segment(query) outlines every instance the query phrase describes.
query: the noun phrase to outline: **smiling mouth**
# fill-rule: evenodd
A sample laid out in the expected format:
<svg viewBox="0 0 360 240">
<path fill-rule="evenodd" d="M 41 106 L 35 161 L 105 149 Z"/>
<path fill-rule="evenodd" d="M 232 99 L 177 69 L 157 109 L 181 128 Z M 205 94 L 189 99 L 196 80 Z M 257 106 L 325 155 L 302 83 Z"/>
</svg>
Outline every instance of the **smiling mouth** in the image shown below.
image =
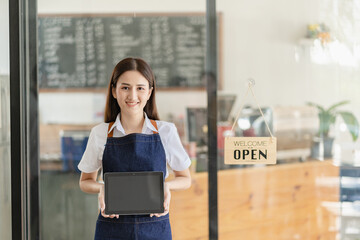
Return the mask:
<svg viewBox="0 0 360 240">
<path fill-rule="evenodd" d="M 139 103 L 137 102 L 126 102 L 126 103 L 128 106 L 133 107 L 137 105 Z"/>
</svg>

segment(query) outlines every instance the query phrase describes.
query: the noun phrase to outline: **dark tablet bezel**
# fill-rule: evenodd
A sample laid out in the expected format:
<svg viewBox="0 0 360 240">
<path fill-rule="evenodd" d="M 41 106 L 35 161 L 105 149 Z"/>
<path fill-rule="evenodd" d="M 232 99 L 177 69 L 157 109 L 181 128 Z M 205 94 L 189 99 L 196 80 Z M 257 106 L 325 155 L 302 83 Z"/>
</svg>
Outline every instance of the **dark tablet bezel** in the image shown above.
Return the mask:
<svg viewBox="0 0 360 240">
<path fill-rule="evenodd" d="M 163 172 L 158 172 L 153 171 L 149 172 L 108 172 L 104 174 L 105 194 L 104 192 L 105 210 L 105 214 L 110 215 L 110 214 L 127 215 L 152 214 L 150 213 L 162 213 L 164 212 L 164 208 L 163 204 L 164 200 L 164 187 Z M 162 204 L 160 204 L 160 208 L 156 209 L 144 209 L 140 210 L 112 211 L 108 212 L 108 186 L 107 182 L 113 177 L 117 177 L 118 176 L 125 176 L 129 177 L 144 176 L 156 176 L 159 178 L 160 188 L 160 199 Z"/>
</svg>

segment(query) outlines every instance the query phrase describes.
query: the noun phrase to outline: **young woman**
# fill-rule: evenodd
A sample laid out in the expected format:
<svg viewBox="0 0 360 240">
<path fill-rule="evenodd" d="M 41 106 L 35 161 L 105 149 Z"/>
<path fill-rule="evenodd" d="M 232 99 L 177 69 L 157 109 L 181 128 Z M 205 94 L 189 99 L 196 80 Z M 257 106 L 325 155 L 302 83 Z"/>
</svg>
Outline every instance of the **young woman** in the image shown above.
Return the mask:
<svg viewBox="0 0 360 240">
<path fill-rule="evenodd" d="M 181 144 L 175 125 L 171 123 L 159 120 L 155 99 L 155 82 L 154 75 L 150 67 L 144 60 L 137 58 L 126 58 L 118 63 L 115 67 L 109 84 L 105 112 L 105 122 L 94 127 L 91 131 L 85 152 L 78 167 L 82 171 L 79 183 L 81 190 L 88 193 L 98 193 L 100 211 L 96 225 L 95 239 L 138 239 L 145 240 L 149 239 L 164 240 L 172 239 L 169 218 L 169 213 L 171 190 L 179 190 L 189 188 L 191 184 L 191 180 L 189 170 L 190 160 Z M 103 174 L 107 172 L 162 171 L 167 178 L 168 173 L 166 167 L 168 163 L 175 175 L 175 179 L 164 182 L 164 213 L 145 215 L 108 215 L 104 213 L 105 208 L 104 197 L 104 184 L 97 181 L 98 172 L 101 167 Z"/>
</svg>

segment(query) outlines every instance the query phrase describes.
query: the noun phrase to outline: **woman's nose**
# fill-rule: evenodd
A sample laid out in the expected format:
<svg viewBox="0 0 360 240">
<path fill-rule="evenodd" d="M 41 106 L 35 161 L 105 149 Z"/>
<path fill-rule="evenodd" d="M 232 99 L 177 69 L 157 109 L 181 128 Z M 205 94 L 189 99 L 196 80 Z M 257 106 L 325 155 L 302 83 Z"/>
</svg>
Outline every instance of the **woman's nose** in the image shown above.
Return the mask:
<svg viewBox="0 0 360 240">
<path fill-rule="evenodd" d="M 136 89 L 131 89 L 133 90 L 129 91 L 129 95 L 128 98 L 131 99 L 136 99 L 137 98 L 137 94 Z"/>
</svg>

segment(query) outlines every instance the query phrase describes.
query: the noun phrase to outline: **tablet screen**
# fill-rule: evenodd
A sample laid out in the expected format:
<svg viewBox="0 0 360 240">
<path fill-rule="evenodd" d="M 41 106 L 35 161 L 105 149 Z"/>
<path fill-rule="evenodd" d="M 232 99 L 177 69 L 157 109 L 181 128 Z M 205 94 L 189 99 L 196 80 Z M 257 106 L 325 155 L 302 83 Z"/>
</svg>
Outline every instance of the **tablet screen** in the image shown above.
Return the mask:
<svg viewBox="0 0 360 240">
<path fill-rule="evenodd" d="M 105 214 L 136 214 L 159 213 L 164 212 L 163 201 L 164 203 L 163 176 L 163 172 L 113 172 L 104 174 L 105 182 Z"/>
</svg>

